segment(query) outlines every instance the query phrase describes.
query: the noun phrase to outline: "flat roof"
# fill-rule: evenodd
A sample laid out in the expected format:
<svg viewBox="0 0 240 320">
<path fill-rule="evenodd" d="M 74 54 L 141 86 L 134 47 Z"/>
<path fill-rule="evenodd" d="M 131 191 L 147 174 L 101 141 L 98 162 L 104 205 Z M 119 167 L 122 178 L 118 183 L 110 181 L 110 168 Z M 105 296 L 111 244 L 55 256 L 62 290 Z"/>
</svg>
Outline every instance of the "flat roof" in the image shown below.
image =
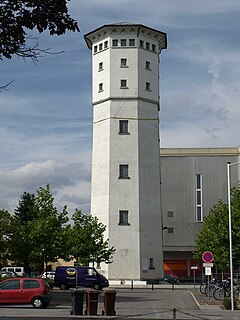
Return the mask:
<svg viewBox="0 0 240 320">
<path fill-rule="evenodd" d="M 240 147 L 227 147 L 225 148 L 160 148 L 160 156 L 190 156 L 239 156 L 240 154 Z"/>
</svg>

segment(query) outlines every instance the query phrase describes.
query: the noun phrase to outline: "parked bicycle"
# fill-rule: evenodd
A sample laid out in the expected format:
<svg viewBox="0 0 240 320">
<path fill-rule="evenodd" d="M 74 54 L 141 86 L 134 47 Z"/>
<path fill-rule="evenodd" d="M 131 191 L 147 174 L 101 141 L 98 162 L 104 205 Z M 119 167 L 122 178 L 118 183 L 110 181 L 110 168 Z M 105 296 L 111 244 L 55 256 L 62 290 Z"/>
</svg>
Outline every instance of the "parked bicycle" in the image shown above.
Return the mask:
<svg viewBox="0 0 240 320">
<path fill-rule="evenodd" d="M 231 297 L 231 287 L 230 278 L 226 279 L 228 280 L 223 280 L 220 284 L 219 282 L 219 286 L 215 288 L 215 289 L 213 292 L 213 297 L 217 300 L 222 300 L 226 297 Z M 235 281 L 233 289 L 233 295 L 234 299 L 238 299 L 239 297 L 239 287 Z"/>
</svg>

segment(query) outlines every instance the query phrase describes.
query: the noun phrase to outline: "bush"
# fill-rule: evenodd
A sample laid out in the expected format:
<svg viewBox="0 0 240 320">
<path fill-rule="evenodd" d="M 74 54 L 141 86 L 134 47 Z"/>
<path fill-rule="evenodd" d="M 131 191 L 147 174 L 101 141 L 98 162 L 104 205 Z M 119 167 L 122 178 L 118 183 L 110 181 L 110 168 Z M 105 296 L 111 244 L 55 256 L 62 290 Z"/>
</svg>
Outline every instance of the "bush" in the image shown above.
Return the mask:
<svg viewBox="0 0 240 320">
<path fill-rule="evenodd" d="M 223 300 L 223 305 L 226 310 L 231 310 L 231 298 L 229 297 L 225 297 Z M 233 300 L 234 304 L 234 309 L 236 309 L 237 303 L 236 299 Z"/>
</svg>

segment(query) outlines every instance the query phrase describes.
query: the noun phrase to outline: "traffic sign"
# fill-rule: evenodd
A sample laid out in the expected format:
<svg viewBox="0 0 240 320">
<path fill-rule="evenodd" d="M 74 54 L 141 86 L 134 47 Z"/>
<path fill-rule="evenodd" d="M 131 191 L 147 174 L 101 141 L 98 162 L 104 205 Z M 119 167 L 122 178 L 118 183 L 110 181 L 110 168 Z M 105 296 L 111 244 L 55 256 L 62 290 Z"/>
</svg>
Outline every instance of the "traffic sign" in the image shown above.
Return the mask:
<svg viewBox="0 0 240 320">
<path fill-rule="evenodd" d="M 192 270 L 197 270 L 198 268 L 198 266 L 194 265 L 192 266 L 191 267 Z"/>
<path fill-rule="evenodd" d="M 206 267 L 204 268 L 209 267 L 211 267 L 209 268 L 213 267 L 213 263 L 203 263 L 203 267 Z"/>
<path fill-rule="evenodd" d="M 205 251 L 202 255 L 202 260 L 207 263 L 211 263 L 213 260 L 213 256 L 212 252 L 208 251 Z"/>
</svg>

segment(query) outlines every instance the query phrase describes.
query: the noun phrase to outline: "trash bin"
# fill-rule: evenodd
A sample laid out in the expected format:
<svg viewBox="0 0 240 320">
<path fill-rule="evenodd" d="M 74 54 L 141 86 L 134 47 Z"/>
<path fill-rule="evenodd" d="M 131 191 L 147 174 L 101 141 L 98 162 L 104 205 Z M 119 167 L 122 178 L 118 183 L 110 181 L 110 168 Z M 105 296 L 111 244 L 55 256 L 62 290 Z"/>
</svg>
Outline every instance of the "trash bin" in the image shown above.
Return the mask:
<svg viewBox="0 0 240 320">
<path fill-rule="evenodd" d="M 86 306 L 85 315 L 97 315 L 98 301 L 98 296 L 100 292 L 100 291 L 92 289 L 88 289 L 86 293 L 87 293 L 86 300 Z"/>
<path fill-rule="evenodd" d="M 83 305 L 85 293 L 85 290 L 83 289 L 73 289 L 71 290 L 72 302 L 72 311 L 70 313 L 73 315 L 83 315 Z"/>
<path fill-rule="evenodd" d="M 102 315 L 108 316 L 112 316 L 116 315 L 115 307 L 116 295 L 117 291 L 115 290 L 106 289 L 105 291 L 104 289 L 104 310 L 102 311 Z"/>
</svg>

